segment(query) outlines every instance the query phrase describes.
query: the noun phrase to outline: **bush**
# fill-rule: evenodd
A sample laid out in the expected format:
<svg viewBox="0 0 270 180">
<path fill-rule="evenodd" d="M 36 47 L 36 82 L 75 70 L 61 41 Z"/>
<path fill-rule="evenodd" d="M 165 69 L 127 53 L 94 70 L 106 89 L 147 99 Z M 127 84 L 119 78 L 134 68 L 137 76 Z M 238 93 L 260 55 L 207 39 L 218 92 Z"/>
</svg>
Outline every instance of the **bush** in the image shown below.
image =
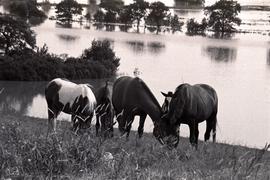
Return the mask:
<svg viewBox="0 0 270 180">
<path fill-rule="evenodd" d="M 192 35 L 204 35 L 207 27 L 207 22 L 205 18 L 203 19 L 201 23 L 196 22 L 193 17 L 191 20 L 190 18 L 187 22 L 187 34 Z"/>
<path fill-rule="evenodd" d="M 50 80 L 57 77 L 71 79 L 101 78 L 111 77 L 115 74 L 119 65 L 119 61 L 120 59 L 115 56 L 115 54 L 111 48 L 109 41 L 93 41 L 91 48 L 87 49 L 84 53 L 80 58 L 76 58 L 70 57 L 65 60 L 57 55 L 47 53 L 47 47 L 45 46 L 42 48 L 37 50 L 37 52 L 26 52 L 28 53 L 19 52 L 13 53 L 12 56 L 4 55 L 6 56 L 0 56 L 0 80 L 22 80 L 26 81 L 43 80 Z"/>
</svg>

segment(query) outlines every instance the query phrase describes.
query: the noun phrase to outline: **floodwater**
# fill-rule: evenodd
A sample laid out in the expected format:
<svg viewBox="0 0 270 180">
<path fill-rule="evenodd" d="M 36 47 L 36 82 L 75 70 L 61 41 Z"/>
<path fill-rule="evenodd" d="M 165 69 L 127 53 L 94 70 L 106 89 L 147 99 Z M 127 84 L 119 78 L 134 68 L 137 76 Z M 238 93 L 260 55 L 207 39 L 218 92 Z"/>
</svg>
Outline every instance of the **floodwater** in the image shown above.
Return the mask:
<svg viewBox="0 0 270 180">
<path fill-rule="evenodd" d="M 183 82 L 192 84 L 201 83 L 209 84 L 216 89 L 219 99 L 217 138 L 219 142 L 247 145 L 251 147 L 263 147 L 266 142 L 270 142 L 270 46 L 269 42 L 270 36 L 266 35 L 270 29 L 269 22 L 266 22 L 267 12 L 253 11 L 242 15 L 247 22 L 261 22 L 265 24 L 247 24 L 247 29 L 251 30 L 255 27 L 261 31 L 248 34 L 238 34 L 230 40 L 223 40 L 198 36 L 187 36 L 183 33 L 172 34 L 168 33 L 155 34 L 149 33 L 122 32 L 116 28 L 116 31 L 97 30 L 92 25 L 89 30 L 78 25 L 71 29 L 57 27 L 54 21 L 47 20 L 42 24 L 33 28 L 37 35 L 37 43 L 39 47 L 46 43 L 50 52 L 58 54 L 67 54 L 71 56 L 79 56 L 85 48 L 90 47 L 92 39 L 101 40 L 106 39 L 110 41 L 117 56 L 121 58 L 118 74 L 132 76 L 135 69 L 139 70 L 140 76 L 150 88 L 158 100 L 162 105 L 163 99 L 160 91 L 172 91 Z M 44 89 L 47 82 L 5 82 L 1 81 L 0 88 L 4 90 L 0 95 L 0 111 L 7 113 L 15 113 L 42 118 L 47 118 L 47 108 L 44 96 Z M 191 10 L 183 12 L 175 12 L 187 17 L 199 16 L 203 12 Z M 153 124 L 150 118 L 146 118 L 145 131 L 152 132 Z M 182 125 L 180 133 L 183 136 L 189 136 L 189 131 L 187 125 Z M 103 84 L 104 80 L 88 80 L 97 88 Z M 200 128 L 200 139 L 202 139 L 205 131 L 205 123 L 201 123 Z M 138 128 L 138 118 L 133 125 L 133 130 Z M 69 116 L 60 116 L 60 119 L 69 120 Z"/>
</svg>

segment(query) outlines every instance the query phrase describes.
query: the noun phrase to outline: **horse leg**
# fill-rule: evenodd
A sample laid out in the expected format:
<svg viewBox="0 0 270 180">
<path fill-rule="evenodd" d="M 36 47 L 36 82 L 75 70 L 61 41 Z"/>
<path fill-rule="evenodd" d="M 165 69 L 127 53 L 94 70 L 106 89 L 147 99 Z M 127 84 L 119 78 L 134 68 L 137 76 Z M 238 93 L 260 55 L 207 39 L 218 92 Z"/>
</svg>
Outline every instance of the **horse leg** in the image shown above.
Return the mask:
<svg viewBox="0 0 270 180">
<path fill-rule="evenodd" d="M 217 141 L 216 140 L 216 122 L 217 124 L 216 112 L 215 114 L 210 117 L 210 118 L 206 120 L 207 122 L 206 127 L 206 131 L 204 137 L 205 141 L 209 140 L 210 138 L 210 134 L 212 129 L 212 134 L 213 142 Z"/>
<path fill-rule="evenodd" d="M 195 136 L 196 140 L 195 141 L 197 147 L 198 144 L 198 140 L 199 134 L 198 123 L 196 123 L 195 128 Z"/>
<path fill-rule="evenodd" d="M 206 120 L 206 131 L 204 135 L 204 140 L 205 142 L 209 140 L 211 131 L 212 129 L 212 123 L 211 118 L 210 118 Z"/>
<path fill-rule="evenodd" d="M 51 107 L 48 107 L 48 132 L 55 131 L 56 131 L 56 119 L 60 112 L 61 111 L 58 111 Z"/>
<path fill-rule="evenodd" d="M 140 119 L 139 123 L 138 132 L 139 138 L 141 138 L 143 134 L 144 129 L 144 125 L 147 114 L 143 112 L 143 113 L 140 114 Z"/>
<path fill-rule="evenodd" d="M 130 111 L 126 111 L 125 109 L 124 113 L 123 118 L 126 118 L 124 119 L 126 123 L 125 126 L 125 130 L 127 134 L 126 133 L 126 138 L 128 141 L 129 136 L 133 121 L 134 121 L 134 115 L 130 114 L 132 113 Z M 130 112 L 130 113 L 126 113 L 129 112 Z"/>
<path fill-rule="evenodd" d="M 99 133 L 100 123 L 100 116 L 98 115 L 96 115 L 96 126 L 95 124 L 96 128 L 96 135 L 97 137 Z"/>
<path fill-rule="evenodd" d="M 216 131 L 217 119 L 216 115 L 215 115 L 212 122 L 212 134 L 213 142 L 216 142 Z"/>
<path fill-rule="evenodd" d="M 189 124 L 188 123 L 190 131 L 190 136 L 189 138 L 190 142 L 192 145 L 193 146 L 197 147 L 197 134 L 199 133 L 198 130 L 198 123 L 195 122 L 195 118 L 194 120 L 193 118 Z"/>
</svg>

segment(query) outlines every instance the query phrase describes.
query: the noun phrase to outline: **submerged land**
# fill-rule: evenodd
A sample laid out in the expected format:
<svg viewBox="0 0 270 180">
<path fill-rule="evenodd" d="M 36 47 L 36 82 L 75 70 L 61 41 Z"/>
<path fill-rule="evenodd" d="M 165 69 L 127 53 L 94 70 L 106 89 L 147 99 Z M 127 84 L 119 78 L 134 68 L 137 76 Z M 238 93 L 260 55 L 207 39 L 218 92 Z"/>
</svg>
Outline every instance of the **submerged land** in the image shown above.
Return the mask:
<svg viewBox="0 0 270 180">
<path fill-rule="evenodd" d="M 198 150 L 194 150 L 190 145 L 188 139 L 181 137 L 179 146 L 175 149 L 171 150 L 166 147 L 160 145 L 151 133 L 144 133 L 142 140 L 137 138 L 136 132 L 131 133 L 129 141 L 126 141 L 125 137 L 120 137 L 116 128 L 114 131 L 114 137 L 110 139 L 104 139 L 95 136 L 94 127 L 80 135 L 76 135 L 68 129 L 71 125 L 70 122 L 58 121 L 57 130 L 57 134 L 47 136 L 47 120 L 17 115 L 12 115 L 0 114 L 0 179 L 43 179 L 47 178 L 56 179 L 270 179 L 270 157 L 269 146 L 262 149 L 254 149 L 246 147 L 221 143 L 214 143 L 210 142 L 206 143 L 200 141 Z"/>
</svg>

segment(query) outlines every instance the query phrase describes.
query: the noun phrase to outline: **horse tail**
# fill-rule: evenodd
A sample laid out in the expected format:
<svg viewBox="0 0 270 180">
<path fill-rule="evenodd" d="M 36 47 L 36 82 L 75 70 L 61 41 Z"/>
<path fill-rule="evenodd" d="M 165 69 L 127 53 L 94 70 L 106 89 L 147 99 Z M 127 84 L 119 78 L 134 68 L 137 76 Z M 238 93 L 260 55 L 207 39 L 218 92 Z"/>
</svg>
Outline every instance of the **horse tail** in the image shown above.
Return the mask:
<svg viewBox="0 0 270 180">
<path fill-rule="evenodd" d="M 212 123 L 212 134 L 213 142 L 216 142 L 216 131 L 217 121 L 217 117 L 215 114 L 215 117 Z"/>
</svg>

